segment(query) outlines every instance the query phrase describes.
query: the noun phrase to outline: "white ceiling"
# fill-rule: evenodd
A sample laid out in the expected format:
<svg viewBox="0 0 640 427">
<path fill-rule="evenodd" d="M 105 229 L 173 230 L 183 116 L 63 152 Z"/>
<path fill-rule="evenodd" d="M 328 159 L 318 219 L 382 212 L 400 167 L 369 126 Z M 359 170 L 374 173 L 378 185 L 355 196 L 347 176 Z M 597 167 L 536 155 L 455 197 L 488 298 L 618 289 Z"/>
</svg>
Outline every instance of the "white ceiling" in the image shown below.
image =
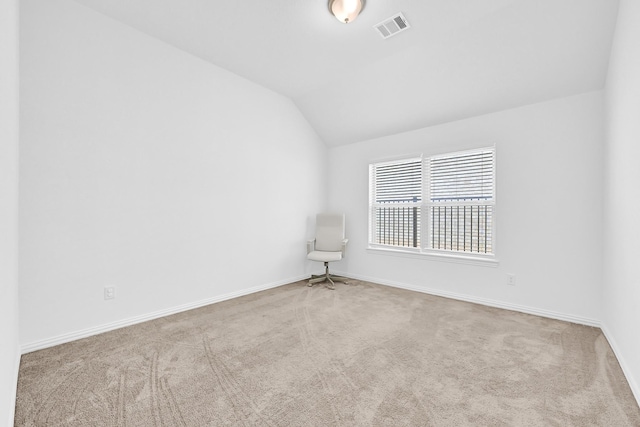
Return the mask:
<svg viewBox="0 0 640 427">
<path fill-rule="evenodd" d="M 338 22 L 329 12 L 326 0 L 75 0 L 80 3 L 190 53 L 291 98 L 328 145 L 346 144 L 551 99 L 603 88 L 618 6 L 618 0 L 367 0 L 359 19 L 347 25 Z M 412 27 L 408 30 L 384 41 L 372 26 L 398 12 L 402 12 Z"/>
</svg>

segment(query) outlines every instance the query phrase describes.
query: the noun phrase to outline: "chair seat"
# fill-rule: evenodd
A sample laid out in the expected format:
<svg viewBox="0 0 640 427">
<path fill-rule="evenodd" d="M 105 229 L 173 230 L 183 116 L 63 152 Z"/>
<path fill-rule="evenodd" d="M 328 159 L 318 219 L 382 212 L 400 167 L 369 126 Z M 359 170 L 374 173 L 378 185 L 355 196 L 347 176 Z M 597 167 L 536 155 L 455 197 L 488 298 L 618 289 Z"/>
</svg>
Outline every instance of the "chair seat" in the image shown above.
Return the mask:
<svg viewBox="0 0 640 427">
<path fill-rule="evenodd" d="M 307 256 L 308 260 L 323 262 L 329 262 L 338 261 L 342 259 L 342 252 L 340 251 L 335 252 L 323 251 L 311 251 Z"/>
</svg>

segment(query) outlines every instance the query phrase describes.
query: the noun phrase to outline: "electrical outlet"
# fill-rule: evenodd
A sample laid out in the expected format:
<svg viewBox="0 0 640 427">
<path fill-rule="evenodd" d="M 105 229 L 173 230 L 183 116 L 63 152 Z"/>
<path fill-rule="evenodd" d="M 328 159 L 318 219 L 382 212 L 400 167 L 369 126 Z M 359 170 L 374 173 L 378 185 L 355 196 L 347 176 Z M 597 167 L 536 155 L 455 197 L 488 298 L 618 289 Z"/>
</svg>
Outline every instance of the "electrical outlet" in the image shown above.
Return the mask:
<svg viewBox="0 0 640 427">
<path fill-rule="evenodd" d="M 114 299 L 115 297 L 115 287 L 105 287 L 104 290 L 104 299 L 107 300 Z"/>
<path fill-rule="evenodd" d="M 507 284 L 511 286 L 515 286 L 516 284 L 516 276 L 512 274 L 507 274 Z"/>
</svg>

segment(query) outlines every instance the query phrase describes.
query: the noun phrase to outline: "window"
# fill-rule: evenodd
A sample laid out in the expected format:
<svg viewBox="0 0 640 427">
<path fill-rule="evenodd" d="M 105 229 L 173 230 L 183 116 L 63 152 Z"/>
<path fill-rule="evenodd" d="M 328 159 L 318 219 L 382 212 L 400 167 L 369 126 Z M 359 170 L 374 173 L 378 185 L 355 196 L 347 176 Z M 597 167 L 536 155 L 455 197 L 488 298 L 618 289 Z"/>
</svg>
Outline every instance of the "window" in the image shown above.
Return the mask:
<svg viewBox="0 0 640 427">
<path fill-rule="evenodd" d="M 493 147 L 477 150 L 426 157 L 420 157 L 370 165 L 370 224 L 369 243 L 371 247 L 400 249 L 407 251 L 492 256 L 494 251 L 495 157 Z"/>
</svg>

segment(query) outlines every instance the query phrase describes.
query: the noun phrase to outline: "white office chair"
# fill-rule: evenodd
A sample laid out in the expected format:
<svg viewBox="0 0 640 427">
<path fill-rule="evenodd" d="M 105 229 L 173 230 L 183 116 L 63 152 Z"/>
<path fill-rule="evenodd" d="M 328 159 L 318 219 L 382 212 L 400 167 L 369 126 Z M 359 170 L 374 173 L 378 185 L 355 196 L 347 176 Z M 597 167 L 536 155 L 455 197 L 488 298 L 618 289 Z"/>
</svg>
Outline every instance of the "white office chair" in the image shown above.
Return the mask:
<svg viewBox="0 0 640 427">
<path fill-rule="evenodd" d="M 345 214 L 334 214 L 322 213 L 316 215 L 316 239 L 307 241 L 307 259 L 314 261 L 323 262 L 325 267 L 325 274 L 321 275 L 312 275 L 307 286 L 313 286 L 313 284 L 327 281 L 329 289 L 335 289 L 335 281 L 347 283 L 347 279 L 339 276 L 332 276 L 329 272 L 329 262 L 341 260 L 345 256 L 346 245 L 348 241 L 345 237 Z"/>
</svg>

